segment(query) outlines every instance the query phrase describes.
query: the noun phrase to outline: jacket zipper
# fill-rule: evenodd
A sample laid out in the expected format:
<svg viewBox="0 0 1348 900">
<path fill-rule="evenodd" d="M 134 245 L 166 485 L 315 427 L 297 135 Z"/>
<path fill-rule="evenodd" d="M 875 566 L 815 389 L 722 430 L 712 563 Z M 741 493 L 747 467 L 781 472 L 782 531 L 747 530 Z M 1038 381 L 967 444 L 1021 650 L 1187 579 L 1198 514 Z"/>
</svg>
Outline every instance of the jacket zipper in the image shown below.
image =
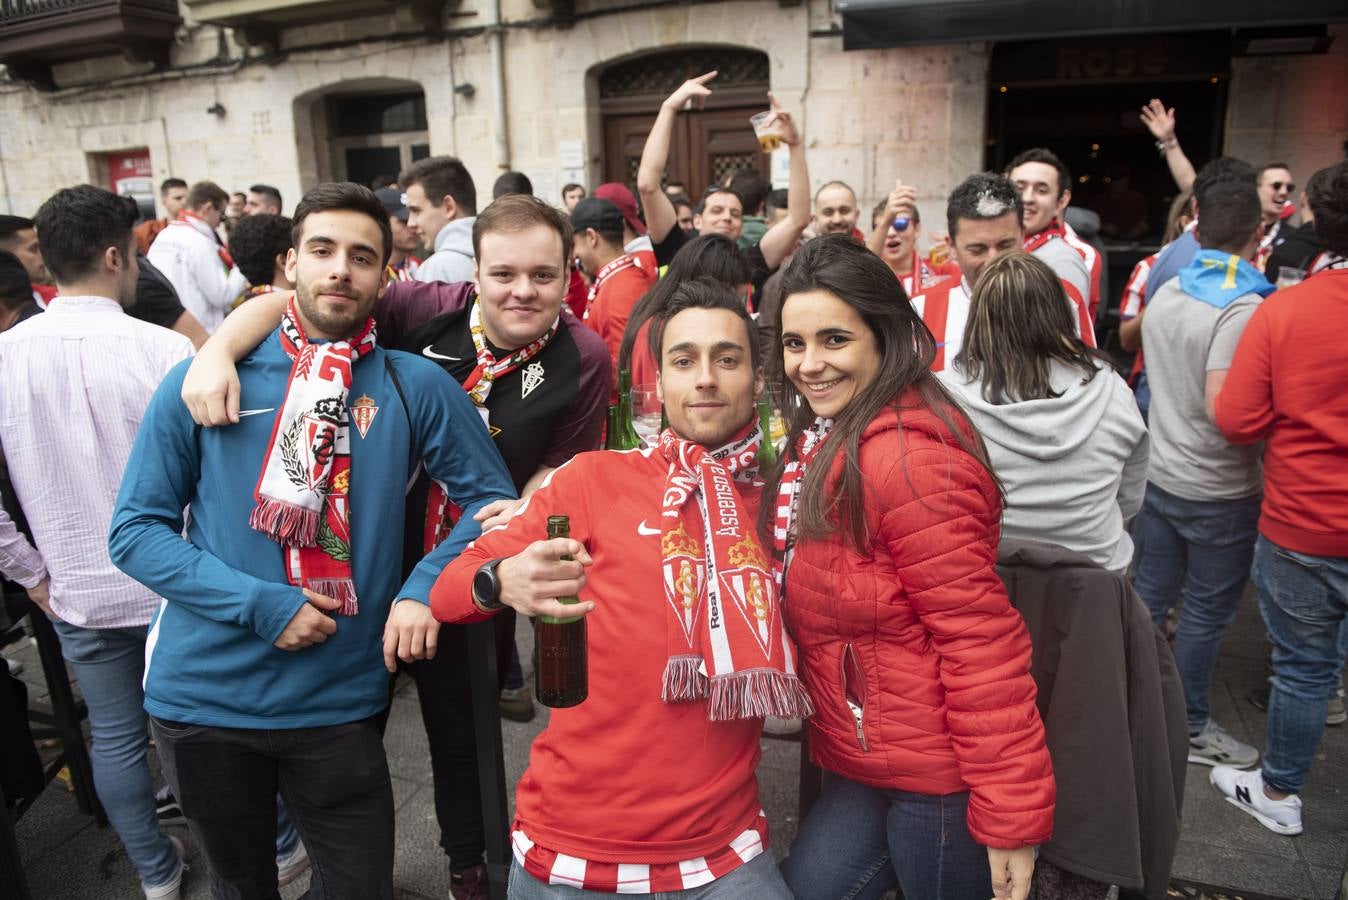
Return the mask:
<svg viewBox="0 0 1348 900">
<path fill-rule="evenodd" d="M 844 652 L 841 662 L 841 682 L 845 701 L 855 722 L 856 735 L 859 746 L 864 751 L 868 752 L 869 748 L 865 733 L 863 720 L 864 688 L 864 682 L 858 686 L 858 700 L 854 700 L 849 694 L 848 688 L 849 682 L 849 663 L 858 676 L 861 677 L 861 668 L 852 643 L 847 643 L 844 648 Z"/>
</svg>

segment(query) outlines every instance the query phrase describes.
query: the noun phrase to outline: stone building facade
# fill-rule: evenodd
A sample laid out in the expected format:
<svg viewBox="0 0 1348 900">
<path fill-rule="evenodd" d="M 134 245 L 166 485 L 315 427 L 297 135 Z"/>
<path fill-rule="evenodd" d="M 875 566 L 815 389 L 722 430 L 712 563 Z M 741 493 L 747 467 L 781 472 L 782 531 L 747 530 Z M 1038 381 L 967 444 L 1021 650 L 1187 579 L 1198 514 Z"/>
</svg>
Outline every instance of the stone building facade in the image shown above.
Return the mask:
<svg viewBox="0 0 1348 900">
<path fill-rule="evenodd" d="M 243 31 L 192 20 L 206 0 L 183 0 L 181 26 L 165 68 L 107 56 L 54 66 L 49 90 L 14 80 L 0 83 L 0 207 L 28 215 L 56 188 L 81 180 L 106 184 L 109 155 L 148 151 L 147 180 L 210 178 L 232 191 L 263 181 L 280 187 L 289 207 L 305 188 L 320 180 L 342 176 L 341 148 L 354 145 L 334 128 L 332 98 L 405 92 L 424 96 L 424 121 L 396 138 L 407 152 L 457 155 L 467 163 L 482 196 L 505 167 L 530 174 L 540 195 L 553 199 L 567 180 L 593 185 L 606 177 L 605 123 L 599 83 L 614 64 L 682 49 L 712 47 L 766 55 L 769 88 L 804 124 L 814 185 L 836 177 L 855 186 L 864 209 L 889 191 L 897 177 L 917 186 L 930 220 L 955 182 L 988 163 L 990 43 L 937 44 L 879 50 L 844 51 L 830 0 L 646 3 L 625 12 L 609 0 L 578 0 L 571 25 L 559 26 L 542 0 L 466 0 L 439 10 L 441 29 L 410 28 L 396 15 L 351 17 L 275 30 L 262 46 L 245 42 Z M 1286 158 L 1302 180 L 1313 169 L 1343 157 L 1348 115 L 1348 27 L 1330 26 L 1334 42 L 1328 55 L 1232 59 L 1225 119 L 1225 151 L 1253 159 Z M 497 104 L 495 41 L 499 42 L 504 104 Z"/>
</svg>

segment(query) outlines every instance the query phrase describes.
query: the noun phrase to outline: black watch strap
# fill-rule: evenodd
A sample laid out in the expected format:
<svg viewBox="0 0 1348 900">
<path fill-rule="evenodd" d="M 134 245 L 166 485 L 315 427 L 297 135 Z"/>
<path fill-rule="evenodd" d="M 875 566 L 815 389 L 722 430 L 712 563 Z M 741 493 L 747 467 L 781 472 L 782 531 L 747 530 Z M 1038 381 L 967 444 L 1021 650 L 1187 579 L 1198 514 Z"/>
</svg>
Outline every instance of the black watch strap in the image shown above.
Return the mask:
<svg viewBox="0 0 1348 900">
<path fill-rule="evenodd" d="M 472 594 L 474 602 L 481 608 L 488 611 L 501 610 L 506 605 L 500 601 L 500 583 L 497 574 L 497 569 L 504 558 L 499 558 L 490 561 L 480 566 L 472 581 Z"/>
</svg>

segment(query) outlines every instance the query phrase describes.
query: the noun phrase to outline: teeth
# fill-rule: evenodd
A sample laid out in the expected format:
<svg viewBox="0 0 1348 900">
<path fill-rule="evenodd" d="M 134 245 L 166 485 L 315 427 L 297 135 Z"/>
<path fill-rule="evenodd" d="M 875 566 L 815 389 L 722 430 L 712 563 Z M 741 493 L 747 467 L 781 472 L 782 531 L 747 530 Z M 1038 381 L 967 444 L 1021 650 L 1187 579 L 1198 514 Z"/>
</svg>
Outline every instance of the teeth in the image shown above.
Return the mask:
<svg viewBox="0 0 1348 900">
<path fill-rule="evenodd" d="M 828 390 L 840 383 L 842 379 L 840 378 L 828 382 L 813 384 L 807 384 L 806 388 L 812 392 L 823 392 Z"/>
</svg>

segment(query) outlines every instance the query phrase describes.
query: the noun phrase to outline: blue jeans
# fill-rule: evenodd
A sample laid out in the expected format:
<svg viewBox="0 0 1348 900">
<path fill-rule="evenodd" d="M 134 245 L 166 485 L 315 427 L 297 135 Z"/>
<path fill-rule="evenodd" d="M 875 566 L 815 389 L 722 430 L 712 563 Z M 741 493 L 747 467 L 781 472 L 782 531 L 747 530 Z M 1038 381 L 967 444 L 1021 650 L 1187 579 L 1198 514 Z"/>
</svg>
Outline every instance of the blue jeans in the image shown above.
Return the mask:
<svg viewBox="0 0 1348 900">
<path fill-rule="evenodd" d="M 1154 621 L 1159 627 L 1183 590 L 1184 601 L 1172 650 L 1185 692 L 1188 728 L 1194 733 L 1204 727 L 1210 718 L 1209 692 L 1223 635 L 1235 616 L 1250 571 L 1261 501 L 1259 496 L 1233 500 L 1199 501 L 1180 498 L 1151 484 L 1147 486 L 1143 507 L 1134 526 L 1135 554 L 1134 587 L 1149 608 Z"/>
<path fill-rule="evenodd" d="M 1280 791 L 1299 794 L 1324 729 L 1327 702 L 1337 689 L 1344 658 L 1345 623 L 1348 619 L 1348 558 L 1315 557 L 1287 550 L 1261 536 L 1256 547 L 1253 574 L 1259 597 L 1260 608 L 1273 646 L 1274 675 L 1269 703 L 1265 753 L 1262 767 L 1265 783 Z"/>
<path fill-rule="evenodd" d="M 665 900 L 774 900 L 792 900 L 769 849 L 721 878 L 700 886 L 684 890 L 637 895 Z M 509 873 L 508 900 L 581 900 L 588 897 L 597 900 L 612 900 L 617 894 L 589 891 L 569 886 L 547 884 L 530 875 L 515 859 Z"/>
<path fill-rule="evenodd" d="M 821 795 L 806 817 L 782 867 L 782 874 L 797 900 L 875 900 L 897 885 L 906 897 L 928 900 L 985 900 L 992 895 L 990 868 L 986 849 L 973 841 L 966 824 L 968 793 L 939 796 L 868 787 L 826 771 Z"/>
<path fill-rule="evenodd" d="M 88 709 L 92 742 L 92 764 L 96 791 L 109 819 L 143 882 L 150 887 L 165 885 L 176 875 L 180 861 L 169 839 L 160 830 L 147 754 L 148 744 L 142 685 L 147 627 L 88 629 L 52 620 L 60 639 L 64 658 L 72 665 Z"/>
<path fill-rule="evenodd" d="M 1136 402 L 1145 424 L 1147 424 L 1151 393 L 1145 367 L 1138 375 L 1133 387 Z"/>
</svg>

